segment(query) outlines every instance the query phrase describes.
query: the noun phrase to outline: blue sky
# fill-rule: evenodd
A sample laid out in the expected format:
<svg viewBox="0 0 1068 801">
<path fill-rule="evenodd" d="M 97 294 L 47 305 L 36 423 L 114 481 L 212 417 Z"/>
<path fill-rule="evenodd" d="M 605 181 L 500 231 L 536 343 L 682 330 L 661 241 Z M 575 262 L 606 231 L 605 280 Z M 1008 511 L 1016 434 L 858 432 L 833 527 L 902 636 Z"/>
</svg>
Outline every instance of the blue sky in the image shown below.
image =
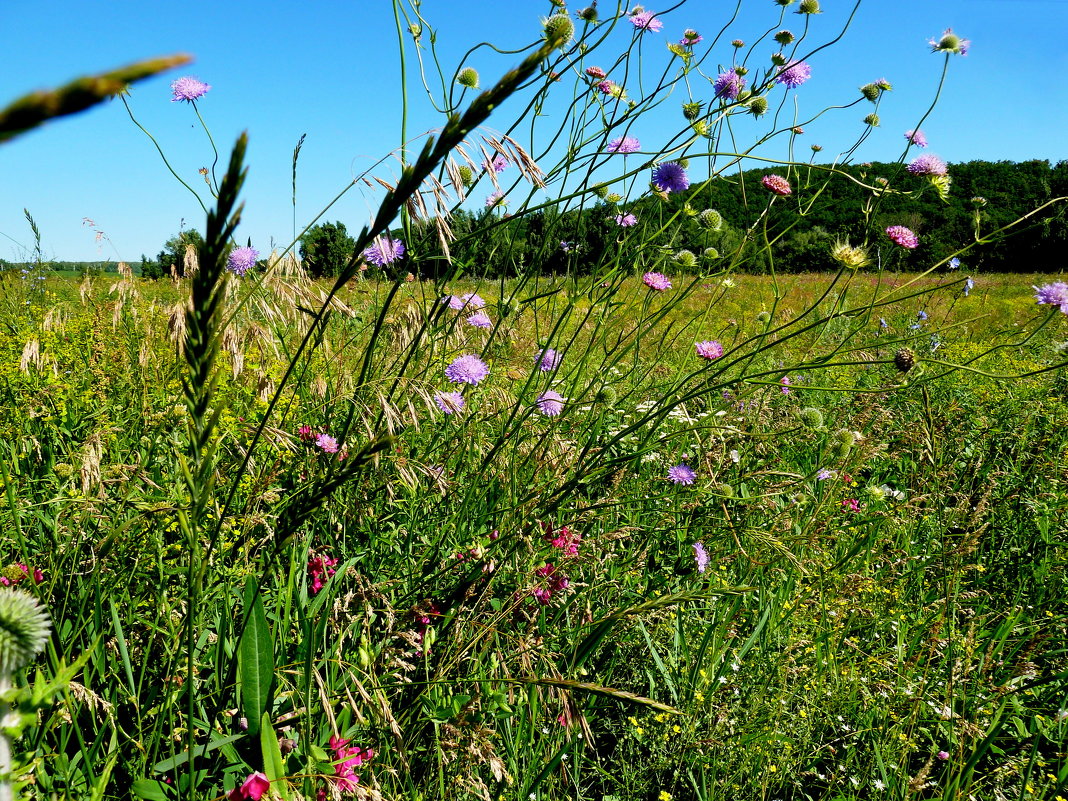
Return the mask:
<svg viewBox="0 0 1068 801">
<path fill-rule="evenodd" d="M 387 0 L 328 1 L 303 3 L 189 0 L 179 5 L 116 0 L 95 6 L 64 1 L 5 0 L 0 18 L 8 32 L 0 104 L 26 92 L 151 56 L 187 51 L 195 57 L 194 65 L 135 85 L 129 103 L 141 123 L 155 135 L 177 171 L 193 186 L 205 188 L 196 170 L 212 162 L 208 139 L 188 104 L 171 102 L 170 81 L 193 74 L 213 86 L 198 106 L 224 156 L 242 129 L 250 135 L 244 221 L 238 234 L 263 252 L 292 238 L 291 155 L 300 134 L 307 134 L 299 162 L 297 220 L 301 227 L 347 184 L 401 143 L 400 65 L 393 4 Z M 802 119 L 857 98 L 857 86 L 884 77 L 894 85 L 880 107 L 881 124 L 855 154 L 853 161 L 898 159 L 903 149 L 902 131 L 914 127 L 934 98 L 944 57 L 930 53 L 927 41 L 949 27 L 973 42 L 967 58 L 953 57 L 939 104 L 923 125 L 931 150 L 949 161 L 1068 159 L 1068 109 L 1062 77 L 1068 70 L 1068 0 L 864 0 L 840 42 L 811 56 L 812 79 L 787 99 L 788 114 L 796 104 Z M 27 208 L 38 223 L 46 259 L 139 261 L 142 252 L 151 258 L 182 225 L 203 230 L 203 214 L 195 199 L 167 171 L 151 142 L 130 120 L 120 102 L 114 100 L 86 113 L 59 120 L 0 148 L 0 258 L 20 259 L 33 242 L 22 209 Z M 421 12 L 435 33 L 435 49 L 447 82 L 471 48 L 488 41 L 503 51 L 524 48 L 536 39 L 550 3 L 521 0 L 424 0 Z M 734 3 L 691 0 L 683 3 L 645 4 L 665 23 L 663 32 L 641 34 L 642 80 L 661 71 L 671 57 L 664 45 L 692 27 L 706 36 L 695 52 L 703 54 L 733 11 Z M 789 12 L 782 26 L 773 0 L 740 0 L 738 15 L 701 64 L 709 76 L 732 61 L 731 39 L 753 40 L 783 26 L 799 33 L 805 20 Z M 808 159 L 808 143 L 821 143 L 820 160 L 829 161 L 856 140 L 870 106 L 864 104 L 826 114 L 807 126 L 797 158 Z M 631 129 L 649 152 L 681 130 L 680 104 L 687 99 L 681 89 Z M 421 85 L 410 37 L 407 41 L 409 137 L 441 125 Z M 839 34 L 855 2 L 824 0 L 822 14 L 812 16 L 803 54 Z M 356 230 L 367 221 L 379 197 L 370 189 L 356 188 L 326 214 Z M 480 47 L 467 57 L 487 85 L 522 57 Z M 570 75 L 556 88 L 532 141 L 541 149 L 576 85 Z M 577 64 L 608 66 L 635 36 L 624 19 L 609 35 L 604 48 Z M 748 118 L 734 127 L 739 140 L 757 136 L 766 124 Z M 776 47 L 765 39 L 748 63 L 762 68 Z M 708 101 L 713 93 L 707 80 L 691 76 L 693 96 Z M 504 105 L 488 124 L 500 131 L 519 100 Z M 99 243 L 83 219 L 89 217 L 108 237 Z M 373 173 L 389 181 L 397 169 L 387 162 Z M 786 157 L 784 145 L 763 148 L 762 155 Z M 615 2 L 600 0 L 602 18 L 615 13 Z"/>
</svg>

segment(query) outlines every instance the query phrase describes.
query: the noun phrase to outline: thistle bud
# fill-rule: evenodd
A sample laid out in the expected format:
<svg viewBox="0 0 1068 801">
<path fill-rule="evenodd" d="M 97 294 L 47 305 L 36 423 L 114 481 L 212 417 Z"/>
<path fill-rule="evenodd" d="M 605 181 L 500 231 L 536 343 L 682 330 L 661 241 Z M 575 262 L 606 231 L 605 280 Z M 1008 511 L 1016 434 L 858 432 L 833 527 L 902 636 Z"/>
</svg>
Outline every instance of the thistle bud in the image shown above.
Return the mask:
<svg viewBox="0 0 1068 801">
<path fill-rule="evenodd" d="M 720 255 L 717 249 L 713 247 L 709 247 L 703 250 L 702 256 L 707 260 L 713 260 L 718 259 Z"/>
<path fill-rule="evenodd" d="M 456 75 L 456 82 L 463 86 L 468 88 L 477 89 L 479 85 L 479 73 L 473 68 L 469 67 L 465 67 Z"/>
<path fill-rule="evenodd" d="M 598 13 L 596 7 L 596 2 L 592 5 L 581 9 L 577 12 L 577 16 L 581 19 L 587 22 L 596 22 L 598 18 Z"/>
<path fill-rule="evenodd" d="M 701 115 L 702 107 L 702 103 L 695 101 L 682 104 L 682 108 L 683 114 L 686 119 L 690 121 L 696 120 Z"/>
<path fill-rule="evenodd" d="M 544 20 L 544 30 L 545 38 L 551 43 L 562 49 L 567 46 L 573 37 L 575 29 L 573 21 L 565 14 L 556 14 Z"/>
<path fill-rule="evenodd" d="M 874 83 L 870 83 L 859 88 L 864 98 L 874 103 L 879 97 L 882 91 L 880 86 Z"/>
<path fill-rule="evenodd" d="M 768 108 L 768 103 L 765 97 L 754 97 L 748 104 L 749 112 L 755 116 L 760 116 L 767 112 Z"/>
<path fill-rule="evenodd" d="M 781 53 L 776 53 L 771 56 L 771 61 L 774 66 L 779 67 L 784 66 L 787 62 L 787 58 Z"/>
</svg>

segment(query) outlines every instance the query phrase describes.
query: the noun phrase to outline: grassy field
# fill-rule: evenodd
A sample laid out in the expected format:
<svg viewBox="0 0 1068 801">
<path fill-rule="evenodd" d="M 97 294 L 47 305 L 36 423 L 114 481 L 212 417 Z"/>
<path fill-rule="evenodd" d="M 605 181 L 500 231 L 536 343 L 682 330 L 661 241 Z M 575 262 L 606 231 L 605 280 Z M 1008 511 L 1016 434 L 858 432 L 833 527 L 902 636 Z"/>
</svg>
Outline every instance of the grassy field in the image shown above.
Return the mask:
<svg viewBox="0 0 1068 801">
<path fill-rule="evenodd" d="M 44 600 L 55 628 L 37 678 L 19 696 L 27 712 L 13 750 L 31 796 L 169 798 L 191 782 L 185 743 L 198 744 L 195 781 L 206 797 L 220 797 L 262 770 L 278 797 L 657 799 L 1055 798 L 1066 783 L 1066 438 L 1068 381 L 1049 367 L 1064 358 L 1065 317 L 1035 305 L 1032 288 L 1050 277 L 981 275 L 966 295 L 963 275 L 829 275 L 672 279 L 663 292 L 627 276 L 453 284 L 349 282 L 323 326 L 312 323 L 329 287 L 293 277 L 229 280 L 203 427 L 183 400 L 189 290 L 185 283 L 3 278 L 0 350 L 4 574 Z M 449 381 L 446 369 L 463 355 L 480 357 L 489 374 L 475 383 Z M 188 471 L 207 484 L 202 529 L 189 525 Z M 468 324 L 478 301 L 444 301 L 479 294 L 490 328 Z M 702 360 L 694 343 L 716 341 L 724 355 Z"/>
</svg>

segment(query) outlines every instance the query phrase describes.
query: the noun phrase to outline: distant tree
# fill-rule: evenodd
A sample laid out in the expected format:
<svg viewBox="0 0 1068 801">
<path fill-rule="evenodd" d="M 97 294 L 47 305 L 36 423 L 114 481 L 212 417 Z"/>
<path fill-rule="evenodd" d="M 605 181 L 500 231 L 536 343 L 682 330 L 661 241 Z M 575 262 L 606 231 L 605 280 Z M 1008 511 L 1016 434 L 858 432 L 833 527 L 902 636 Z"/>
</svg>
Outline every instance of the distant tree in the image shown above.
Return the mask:
<svg viewBox="0 0 1068 801">
<path fill-rule="evenodd" d="M 142 278 L 148 280 L 157 280 L 165 275 L 162 267 L 158 261 L 149 261 L 144 253 L 141 257 L 140 273 Z"/>
<path fill-rule="evenodd" d="M 355 248 L 355 241 L 347 233 L 345 225 L 340 222 L 313 225 L 301 239 L 300 253 L 304 268 L 315 277 L 332 277 L 338 275 L 350 259 Z"/>
<path fill-rule="evenodd" d="M 204 243 L 202 235 L 194 228 L 181 232 L 167 241 L 163 249 L 158 255 L 156 260 L 162 275 L 169 275 L 173 267 L 179 277 L 184 276 L 184 262 L 187 245 L 192 245 L 199 252 Z"/>
</svg>

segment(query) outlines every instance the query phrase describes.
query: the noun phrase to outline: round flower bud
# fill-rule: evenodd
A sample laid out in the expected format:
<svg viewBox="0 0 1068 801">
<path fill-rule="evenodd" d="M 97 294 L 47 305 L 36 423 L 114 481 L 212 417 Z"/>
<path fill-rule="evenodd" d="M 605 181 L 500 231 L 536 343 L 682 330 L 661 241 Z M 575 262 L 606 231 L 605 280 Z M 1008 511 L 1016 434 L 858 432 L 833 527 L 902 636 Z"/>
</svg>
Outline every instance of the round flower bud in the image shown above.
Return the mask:
<svg viewBox="0 0 1068 801">
<path fill-rule="evenodd" d="M 622 195 L 615 193 L 609 193 L 604 196 L 604 200 L 608 203 L 614 204 L 619 203 L 622 199 Z"/>
<path fill-rule="evenodd" d="M 473 67 L 465 67 L 456 75 L 456 82 L 468 88 L 477 89 L 479 85 L 479 74 Z"/>
<path fill-rule="evenodd" d="M 835 456 L 840 459 L 845 458 L 856 442 L 856 438 L 852 431 L 845 429 L 839 429 L 835 433 L 832 445 L 832 451 Z"/>
<path fill-rule="evenodd" d="M 581 9 L 577 12 L 577 16 L 581 19 L 587 22 L 596 22 L 598 18 L 598 13 L 595 5 L 587 7 Z"/>
<path fill-rule="evenodd" d="M 696 120 L 691 123 L 691 129 L 699 136 L 707 136 L 709 132 L 709 126 L 706 120 Z"/>
<path fill-rule="evenodd" d="M 711 489 L 716 494 L 728 498 L 735 498 L 735 493 L 734 488 L 730 485 L 725 483 L 714 483 Z"/>
<path fill-rule="evenodd" d="M 755 116 L 760 116 L 767 112 L 768 108 L 768 103 L 765 97 L 759 96 L 749 101 L 748 106 L 749 112 Z"/>
<path fill-rule="evenodd" d="M 864 98 L 872 102 L 875 102 L 881 94 L 881 90 L 880 86 L 874 83 L 870 83 L 859 88 Z"/>
<path fill-rule="evenodd" d="M 615 403 L 618 397 L 615 389 L 611 386 L 605 385 L 600 388 L 596 394 L 595 398 L 595 402 L 605 405 L 611 405 Z"/>
<path fill-rule="evenodd" d="M 31 662 L 43 649 L 47 639 L 50 626 L 49 617 L 34 597 L 20 590 L 7 587 L 0 589 L 0 675 L 8 676 Z"/>
<path fill-rule="evenodd" d="M 768 324 L 771 320 L 771 314 L 766 311 L 760 311 L 756 316 L 756 321 L 763 325 Z"/>
<path fill-rule="evenodd" d="M 697 261 L 696 257 L 691 251 L 684 249 L 677 251 L 673 256 L 673 260 L 677 266 L 684 268 L 691 268 L 696 266 Z"/>
<path fill-rule="evenodd" d="M 713 231 L 717 231 L 721 228 L 723 221 L 722 215 L 717 211 L 713 209 L 704 209 L 698 216 L 698 222 L 702 227 Z"/>
<path fill-rule="evenodd" d="M 815 153 L 816 152 L 820 152 L 823 148 L 823 146 L 815 143 L 814 143 L 810 145 L 811 150 Z"/>
<path fill-rule="evenodd" d="M 796 0 L 775 0 L 776 3 L 781 6 L 786 7 L 792 4 Z"/>
<path fill-rule="evenodd" d="M 696 101 L 682 104 L 683 116 L 690 121 L 696 120 L 701 114 L 702 108 L 702 103 Z"/>
<path fill-rule="evenodd" d="M 740 48 L 744 46 L 744 41 L 740 39 L 736 39 L 732 41 L 732 46 L 736 48 Z"/>
<path fill-rule="evenodd" d="M 458 168 L 458 173 L 462 183 L 466 186 L 470 185 L 472 182 L 474 177 L 472 169 L 466 165 L 460 165 Z"/>
<path fill-rule="evenodd" d="M 864 118 L 864 123 L 872 127 L 879 127 L 880 119 L 878 115 L 874 113 L 871 113 Z"/>
<path fill-rule="evenodd" d="M 771 61 L 774 66 L 779 67 L 783 66 L 787 63 L 788 59 L 781 53 L 776 53 L 771 56 Z"/>
<path fill-rule="evenodd" d="M 720 255 L 717 249 L 713 247 L 711 247 L 704 249 L 702 255 L 705 259 L 709 260 L 713 260 L 718 259 Z"/>
<path fill-rule="evenodd" d="M 801 0 L 798 13 L 803 14 L 816 14 L 821 13 L 819 0 Z"/>
<path fill-rule="evenodd" d="M 986 206 L 988 202 L 986 198 L 981 196 L 975 196 L 970 199 L 971 204 L 977 208 L 982 208 Z"/>
<path fill-rule="evenodd" d="M 801 410 L 799 414 L 799 420 L 804 427 L 812 430 L 816 430 L 822 428 L 824 424 L 824 418 L 821 411 L 812 407 L 806 407 Z"/>
<path fill-rule="evenodd" d="M 910 348 L 904 347 L 896 352 L 894 358 L 895 367 L 901 372 L 908 372 L 916 363 L 916 355 Z"/>
<path fill-rule="evenodd" d="M 604 200 L 607 197 L 609 190 L 607 185 L 603 184 L 599 184 L 592 189 L 595 195 Z"/>
<path fill-rule="evenodd" d="M 775 34 L 774 38 L 777 43 L 784 46 L 791 44 L 794 40 L 794 35 L 788 30 L 784 29 Z"/>
<path fill-rule="evenodd" d="M 575 29 L 574 24 L 568 15 L 564 14 L 556 14 L 544 20 L 544 31 L 546 39 L 560 48 L 566 47 L 573 37 Z"/>
<path fill-rule="evenodd" d="M 832 248 L 831 255 L 833 259 L 848 269 L 854 270 L 866 266 L 870 263 L 870 258 L 866 250 L 862 247 L 851 247 L 848 242 L 837 241 Z"/>
</svg>

